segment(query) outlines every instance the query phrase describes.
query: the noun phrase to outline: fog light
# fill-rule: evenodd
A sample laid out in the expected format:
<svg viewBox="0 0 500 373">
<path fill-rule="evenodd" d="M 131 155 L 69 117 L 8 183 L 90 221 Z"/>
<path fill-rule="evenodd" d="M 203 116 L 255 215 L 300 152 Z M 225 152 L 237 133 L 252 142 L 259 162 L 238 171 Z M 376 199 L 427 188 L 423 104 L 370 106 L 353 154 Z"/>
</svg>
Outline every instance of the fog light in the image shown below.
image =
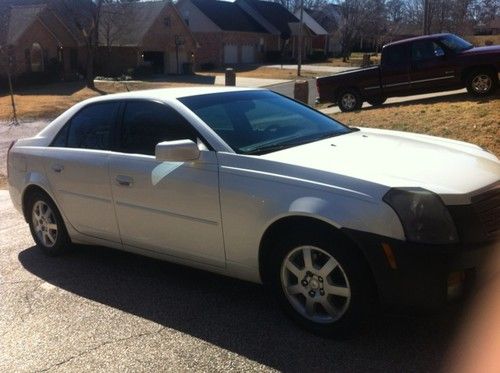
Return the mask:
<svg viewBox="0 0 500 373">
<path fill-rule="evenodd" d="M 448 300 L 452 300 L 457 298 L 461 296 L 464 292 L 464 288 L 465 272 L 463 271 L 454 272 L 449 274 L 447 284 L 447 296 Z"/>
</svg>

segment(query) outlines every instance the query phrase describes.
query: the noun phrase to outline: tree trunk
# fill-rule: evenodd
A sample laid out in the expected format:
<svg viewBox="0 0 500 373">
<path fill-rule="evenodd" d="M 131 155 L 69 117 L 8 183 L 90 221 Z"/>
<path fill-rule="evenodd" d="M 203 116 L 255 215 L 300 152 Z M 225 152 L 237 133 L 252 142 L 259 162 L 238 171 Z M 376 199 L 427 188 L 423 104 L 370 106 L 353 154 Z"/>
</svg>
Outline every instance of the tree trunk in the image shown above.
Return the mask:
<svg viewBox="0 0 500 373">
<path fill-rule="evenodd" d="M 94 78 L 95 78 L 94 71 L 94 52 L 91 47 L 90 49 L 89 47 L 87 56 L 86 77 L 86 86 L 91 89 L 95 89 Z"/>
</svg>

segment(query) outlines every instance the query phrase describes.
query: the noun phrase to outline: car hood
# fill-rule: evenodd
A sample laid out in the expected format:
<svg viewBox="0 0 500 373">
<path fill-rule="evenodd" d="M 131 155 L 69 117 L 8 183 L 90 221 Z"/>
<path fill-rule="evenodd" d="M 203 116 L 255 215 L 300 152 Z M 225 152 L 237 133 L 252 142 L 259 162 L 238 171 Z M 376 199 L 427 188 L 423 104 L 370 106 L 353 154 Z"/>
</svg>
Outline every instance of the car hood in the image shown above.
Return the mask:
<svg viewBox="0 0 500 373">
<path fill-rule="evenodd" d="M 475 47 L 461 52 L 461 54 L 465 55 L 486 54 L 494 53 L 496 54 L 500 54 L 500 45 L 493 45 L 491 46 Z"/>
<path fill-rule="evenodd" d="M 347 176 L 391 187 L 421 187 L 439 194 L 447 204 L 463 204 L 470 203 L 470 197 L 499 182 L 500 178 L 500 162 L 495 156 L 474 145 L 458 141 L 424 135 L 385 130 L 363 128 L 356 132 L 263 155 L 262 158 L 319 171 Z"/>
</svg>

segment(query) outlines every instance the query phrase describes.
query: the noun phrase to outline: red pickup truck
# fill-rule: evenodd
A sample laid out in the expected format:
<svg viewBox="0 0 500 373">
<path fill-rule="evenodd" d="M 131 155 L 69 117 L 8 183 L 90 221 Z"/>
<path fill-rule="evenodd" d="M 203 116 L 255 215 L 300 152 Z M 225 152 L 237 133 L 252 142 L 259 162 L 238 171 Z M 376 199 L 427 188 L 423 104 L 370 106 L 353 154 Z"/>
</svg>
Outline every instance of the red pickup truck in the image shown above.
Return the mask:
<svg viewBox="0 0 500 373">
<path fill-rule="evenodd" d="M 411 95 L 457 89 L 466 87 L 469 93 L 475 96 L 485 96 L 490 94 L 498 87 L 498 74 L 500 70 L 500 45 L 481 47 L 473 47 L 473 45 L 453 34 L 435 34 L 402 40 L 388 44 L 383 47 L 380 65 L 362 69 L 353 70 L 326 77 L 317 78 L 317 85 L 319 96 L 318 101 L 336 103 L 342 111 L 352 111 L 361 109 L 364 100 L 374 106 L 383 104 L 388 97 L 407 96 Z"/>
</svg>

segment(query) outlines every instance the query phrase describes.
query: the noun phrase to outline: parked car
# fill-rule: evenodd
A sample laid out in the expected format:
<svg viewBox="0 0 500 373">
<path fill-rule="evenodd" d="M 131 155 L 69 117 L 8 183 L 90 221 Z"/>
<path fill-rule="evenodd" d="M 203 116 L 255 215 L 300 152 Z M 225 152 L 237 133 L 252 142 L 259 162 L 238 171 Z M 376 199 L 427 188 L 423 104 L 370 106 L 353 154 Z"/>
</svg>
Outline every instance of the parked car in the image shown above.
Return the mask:
<svg viewBox="0 0 500 373">
<path fill-rule="evenodd" d="M 318 101 L 336 103 L 342 111 L 350 111 L 359 110 L 365 101 L 374 106 L 382 105 L 388 97 L 405 96 L 458 89 L 466 87 L 470 94 L 481 97 L 491 94 L 498 87 L 498 74 L 500 70 L 500 45 L 480 47 L 473 47 L 473 45 L 453 34 L 437 34 L 402 40 L 383 46 L 380 66 L 353 70 L 326 77 L 317 78 L 317 85 L 319 96 Z"/>
<path fill-rule="evenodd" d="M 469 280 L 468 276 L 500 233 L 500 161 L 492 154 L 474 145 L 447 139 L 385 130 L 350 128 L 313 109 L 268 90 L 225 88 L 183 88 L 108 95 L 83 101 L 62 114 L 35 137 L 15 141 L 8 152 L 8 180 L 11 200 L 27 221 L 36 244 L 48 255 L 60 255 L 73 244 L 101 245 L 175 262 L 266 285 L 287 313 L 304 327 L 321 334 L 342 333 L 356 328 L 380 304 L 385 306 L 440 307 Z"/>
</svg>

